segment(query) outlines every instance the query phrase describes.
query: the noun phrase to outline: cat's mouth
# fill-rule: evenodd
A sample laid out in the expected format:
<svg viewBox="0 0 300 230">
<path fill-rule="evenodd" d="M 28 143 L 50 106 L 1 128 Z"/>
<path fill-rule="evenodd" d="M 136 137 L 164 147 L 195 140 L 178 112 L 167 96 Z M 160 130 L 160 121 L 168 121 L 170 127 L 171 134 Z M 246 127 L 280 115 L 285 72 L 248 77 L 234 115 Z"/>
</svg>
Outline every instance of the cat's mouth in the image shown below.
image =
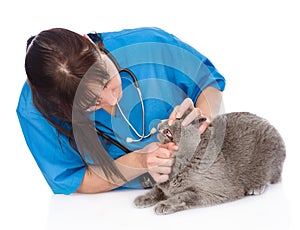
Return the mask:
<svg viewBox="0 0 300 230">
<path fill-rule="evenodd" d="M 172 132 L 168 129 L 165 129 L 163 132 L 164 135 L 172 142 L 173 142 L 173 136 Z"/>
</svg>

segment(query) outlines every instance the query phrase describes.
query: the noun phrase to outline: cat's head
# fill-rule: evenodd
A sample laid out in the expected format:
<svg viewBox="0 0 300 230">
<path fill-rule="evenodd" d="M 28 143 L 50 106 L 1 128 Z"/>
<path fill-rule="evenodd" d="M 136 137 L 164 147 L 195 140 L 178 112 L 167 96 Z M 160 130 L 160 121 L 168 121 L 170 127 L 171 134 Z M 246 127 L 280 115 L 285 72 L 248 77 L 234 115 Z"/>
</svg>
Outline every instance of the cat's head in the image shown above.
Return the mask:
<svg viewBox="0 0 300 230">
<path fill-rule="evenodd" d="M 195 130 L 199 131 L 198 128 L 199 128 L 201 123 L 205 121 L 206 121 L 206 117 L 200 116 L 187 126 L 182 126 L 182 124 L 181 124 L 185 117 L 178 119 L 175 120 L 172 125 L 168 125 L 168 120 L 162 120 L 160 124 L 159 122 L 158 129 L 158 138 L 161 143 L 164 143 L 173 142 L 177 145 L 180 141 L 180 139 L 182 134 L 189 135 L 188 132 L 194 132 Z"/>
</svg>

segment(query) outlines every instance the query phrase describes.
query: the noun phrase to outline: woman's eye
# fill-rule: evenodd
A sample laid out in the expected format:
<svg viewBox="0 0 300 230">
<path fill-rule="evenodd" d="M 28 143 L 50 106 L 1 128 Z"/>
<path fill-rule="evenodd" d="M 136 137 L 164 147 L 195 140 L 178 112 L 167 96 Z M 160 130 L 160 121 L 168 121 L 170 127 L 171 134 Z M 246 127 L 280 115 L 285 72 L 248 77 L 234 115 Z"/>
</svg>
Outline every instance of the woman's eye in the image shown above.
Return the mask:
<svg viewBox="0 0 300 230">
<path fill-rule="evenodd" d="M 97 100 L 95 104 L 96 106 L 100 106 L 101 102 L 101 100 Z"/>
</svg>

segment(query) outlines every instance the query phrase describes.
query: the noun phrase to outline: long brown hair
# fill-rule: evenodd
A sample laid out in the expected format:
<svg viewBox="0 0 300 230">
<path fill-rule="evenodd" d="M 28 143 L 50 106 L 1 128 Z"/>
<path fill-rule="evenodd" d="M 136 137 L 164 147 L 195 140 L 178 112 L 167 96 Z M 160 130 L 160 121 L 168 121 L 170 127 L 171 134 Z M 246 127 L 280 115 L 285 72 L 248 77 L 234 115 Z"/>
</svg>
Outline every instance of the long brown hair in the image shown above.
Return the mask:
<svg viewBox="0 0 300 230">
<path fill-rule="evenodd" d="M 83 77 L 89 72 L 89 80 L 101 88 L 109 80 L 109 76 L 103 64 L 100 54 L 100 49 L 86 38 L 74 32 L 60 28 L 51 29 L 43 31 L 36 36 L 31 37 L 27 42 L 27 51 L 25 61 L 25 69 L 32 92 L 33 102 L 38 111 L 57 129 L 59 134 L 62 134 L 68 137 L 71 145 L 80 155 L 87 167 L 86 155 L 91 158 L 94 164 L 100 167 L 106 177 L 112 179 L 115 175 L 119 178 L 125 179 L 105 150 L 99 141 L 90 143 L 97 135 L 95 131 L 93 122 L 89 119 L 84 112 L 87 106 L 95 102 L 96 97 L 99 96 L 99 91 L 91 90 L 89 84 L 82 90 Z M 74 99 L 78 88 L 81 88 L 81 96 L 77 98 L 78 106 L 75 121 L 74 118 Z M 103 48 L 102 42 L 97 45 Z M 76 126 L 77 134 L 73 131 Z M 93 66 L 93 72 L 89 71 Z"/>
</svg>

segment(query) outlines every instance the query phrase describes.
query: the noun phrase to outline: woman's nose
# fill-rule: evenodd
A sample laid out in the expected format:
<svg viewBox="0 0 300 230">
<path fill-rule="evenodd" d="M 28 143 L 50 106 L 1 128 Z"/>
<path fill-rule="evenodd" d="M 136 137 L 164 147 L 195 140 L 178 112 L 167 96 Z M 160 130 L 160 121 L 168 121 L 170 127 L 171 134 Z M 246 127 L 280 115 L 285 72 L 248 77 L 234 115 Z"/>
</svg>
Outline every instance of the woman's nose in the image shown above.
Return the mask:
<svg viewBox="0 0 300 230">
<path fill-rule="evenodd" d="M 119 90 L 117 89 L 112 90 L 112 94 L 111 92 L 113 98 L 115 98 L 117 100 L 119 96 Z"/>
<path fill-rule="evenodd" d="M 115 105 L 118 101 L 118 92 L 114 90 L 110 90 L 106 92 L 105 92 L 103 96 L 102 97 L 103 102 L 105 102 L 110 105 Z"/>
</svg>

